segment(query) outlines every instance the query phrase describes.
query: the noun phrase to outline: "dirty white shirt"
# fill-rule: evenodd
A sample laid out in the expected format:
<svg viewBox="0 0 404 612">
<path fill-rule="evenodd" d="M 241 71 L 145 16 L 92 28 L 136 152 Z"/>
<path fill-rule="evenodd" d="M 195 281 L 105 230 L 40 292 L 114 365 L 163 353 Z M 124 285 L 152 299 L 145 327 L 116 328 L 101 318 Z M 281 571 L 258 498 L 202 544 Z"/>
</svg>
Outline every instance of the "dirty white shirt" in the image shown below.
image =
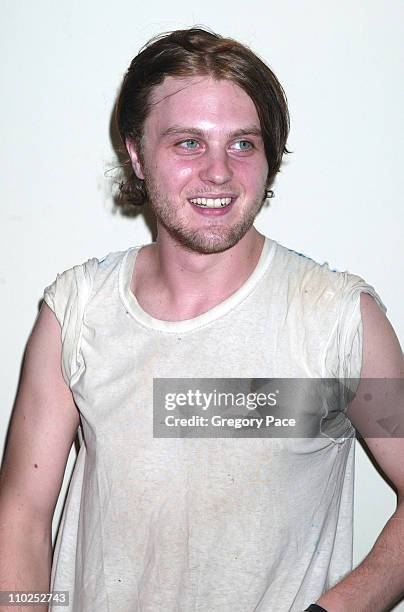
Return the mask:
<svg viewBox="0 0 404 612">
<path fill-rule="evenodd" d="M 153 438 L 153 378 L 315 378 L 360 377 L 362 349 L 362 328 L 359 297 L 362 290 L 372 295 L 384 312 L 386 308 L 373 288 L 357 275 L 335 271 L 266 237 L 258 264 L 246 282 L 228 298 L 196 318 L 174 322 L 155 319 L 142 309 L 129 287 L 140 246 L 91 259 L 60 274 L 44 291 L 44 300 L 55 313 L 63 331 L 62 373 L 72 392 L 81 417 L 81 443 L 57 537 L 52 568 L 51 590 L 69 590 L 70 603 L 65 612 L 300 612 L 352 569 L 354 429 L 345 417 L 335 437 L 299 438 Z"/>
</svg>

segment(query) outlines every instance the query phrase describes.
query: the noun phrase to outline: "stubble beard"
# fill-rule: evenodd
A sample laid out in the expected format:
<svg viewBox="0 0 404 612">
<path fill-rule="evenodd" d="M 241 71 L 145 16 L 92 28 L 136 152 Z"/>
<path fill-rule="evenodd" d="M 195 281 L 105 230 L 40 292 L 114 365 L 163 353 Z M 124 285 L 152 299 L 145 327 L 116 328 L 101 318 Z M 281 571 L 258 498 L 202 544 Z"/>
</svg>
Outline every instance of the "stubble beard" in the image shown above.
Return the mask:
<svg viewBox="0 0 404 612">
<path fill-rule="evenodd" d="M 243 217 L 231 225 L 216 221 L 214 216 L 206 224 L 206 218 L 202 218 L 205 222 L 203 227 L 194 229 L 179 221 L 178 214 L 178 204 L 170 200 L 170 198 L 160 191 L 155 183 L 145 174 L 145 184 L 150 205 L 158 221 L 175 241 L 179 245 L 189 251 L 207 254 L 219 253 L 225 251 L 238 243 L 252 226 L 265 201 L 265 188 L 261 197 L 257 198 L 253 205 L 247 208 Z M 187 202 L 185 206 L 191 205 Z"/>
</svg>

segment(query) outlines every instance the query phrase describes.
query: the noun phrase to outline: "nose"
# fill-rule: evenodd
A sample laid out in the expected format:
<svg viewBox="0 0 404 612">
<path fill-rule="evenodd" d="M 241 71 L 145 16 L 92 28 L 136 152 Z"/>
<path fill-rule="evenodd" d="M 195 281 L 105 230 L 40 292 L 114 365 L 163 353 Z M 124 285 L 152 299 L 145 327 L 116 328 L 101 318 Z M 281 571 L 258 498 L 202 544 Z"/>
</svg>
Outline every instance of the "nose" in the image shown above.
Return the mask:
<svg viewBox="0 0 404 612">
<path fill-rule="evenodd" d="M 234 175 L 230 165 L 230 161 L 227 155 L 226 151 L 218 150 L 215 151 L 211 150 L 204 156 L 202 166 L 200 172 L 200 177 L 202 181 L 218 184 L 224 184 L 230 181 Z"/>
</svg>

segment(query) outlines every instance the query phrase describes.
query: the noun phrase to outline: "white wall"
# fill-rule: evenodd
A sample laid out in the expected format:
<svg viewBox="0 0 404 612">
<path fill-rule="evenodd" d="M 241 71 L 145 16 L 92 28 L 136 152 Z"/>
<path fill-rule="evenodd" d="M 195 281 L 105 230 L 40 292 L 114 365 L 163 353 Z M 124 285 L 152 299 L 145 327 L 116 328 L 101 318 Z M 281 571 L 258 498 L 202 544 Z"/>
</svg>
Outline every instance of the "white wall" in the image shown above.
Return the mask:
<svg viewBox="0 0 404 612">
<path fill-rule="evenodd" d="M 320 261 L 328 261 L 332 267 L 357 273 L 373 284 L 388 307 L 389 317 L 402 343 L 404 335 L 401 233 L 404 219 L 401 198 L 404 188 L 400 156 L 403 138 L 403 98 L 402 81 L 404 4 L 390 0 L 291 0 L 234 2 L 203 1 L 202 6 L 182 0 L 143 2 L 120 0 L 114 4 L 103 1 L 2 0 L 1 40 L 1 219 L 3 230 L 0 284 L 3 313 L 1 320 L 2 343 L 1 430 L 4 438 L 15 393 L 23 349 L 36 315 L 43 288 L 54 280 L 56 273 L 84 260 L 149 240 L 149 231 L 142 218 L 130 219 L 113 212 L 109 182 L 103 174 L 115 162 L 110 136 L 110 115 L 121 79 L 131 59 L 148 38 L 161 31 L 202 24 L 247 43 L 271 65 L 287 91 L 292 121 L 289 146 L 295 153 L 289 156 L 275 187 L 277 195 L 270 209 L 263 210 L 256 227 L 280 242 Z M 359 561 L 369 549 L 383 525 L 394 509 L 395 497 L 358 446 L 355 515 L 355 561 Z M 72 451 L 64 485 L 65 489 L 74 458 Z"/>
</svg>

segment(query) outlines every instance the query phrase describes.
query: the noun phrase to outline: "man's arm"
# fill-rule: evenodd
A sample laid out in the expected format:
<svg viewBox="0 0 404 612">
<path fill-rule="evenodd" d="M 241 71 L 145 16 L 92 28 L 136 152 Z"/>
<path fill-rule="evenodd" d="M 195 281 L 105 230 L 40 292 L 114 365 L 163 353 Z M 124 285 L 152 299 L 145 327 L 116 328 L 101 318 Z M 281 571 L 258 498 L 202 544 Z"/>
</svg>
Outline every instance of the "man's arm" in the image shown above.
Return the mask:
<svg viewBox="0 0 404 612">
<path fill-rule="evenodd" d="M 366 444 L 377 464 L 389 479 L 397 491 L 398 501 L 396 510 L 386 524 L 366 558 L 346 577 L 322 596 L 316 603 L 330 612 L 382 612 L 390 609 L 398 599 L 404 595 L 404 437 L 388 437 L 387 432 L 385 437 L 363 436 Z M 361 374 L 362 379 L 404 379 L 404 362 L 402 350 L 392 327 L 388 320 L 378 307 L 370 295 L 362 293 L 360 297 L 363 326 L 363 360 Z M 376 420 L 380 413 L 376 416 L 369 411 L 369 395 L 360 391 L 362 382 L 349 410 L 350 418 L 359 431 L 365 422 L 363 418 L 367 415 L 365 431 L 377 431 L 378 424 Z M 401 432 L 404 418 L 403 394 L 398 399 L 399 405 L 395 407 L 396 414 L 400 414 Z M 368 388 L 365 380 L 362 383 Z M 380 386 L 387 383 L 383 381 Z M 355 420 L 357 416 L 358 426 Z"/>
<path fill-rule="evenodd" d="M 61 330 L 54 313 L 44 302 L 27 344 L 22 371 L 10 425 L 4 459 L 0 474 L 0 589 L 49 592 L 52 555 L 52 519 L 62 482 L 68 456 L 79 425 L 79 415 L 70 390 L 63 379 L 61 371 Z M 15 612 L 19 607 L 1 608 Z M 34 610 L 48 610 L 46 606 Z"/>
</svg>

